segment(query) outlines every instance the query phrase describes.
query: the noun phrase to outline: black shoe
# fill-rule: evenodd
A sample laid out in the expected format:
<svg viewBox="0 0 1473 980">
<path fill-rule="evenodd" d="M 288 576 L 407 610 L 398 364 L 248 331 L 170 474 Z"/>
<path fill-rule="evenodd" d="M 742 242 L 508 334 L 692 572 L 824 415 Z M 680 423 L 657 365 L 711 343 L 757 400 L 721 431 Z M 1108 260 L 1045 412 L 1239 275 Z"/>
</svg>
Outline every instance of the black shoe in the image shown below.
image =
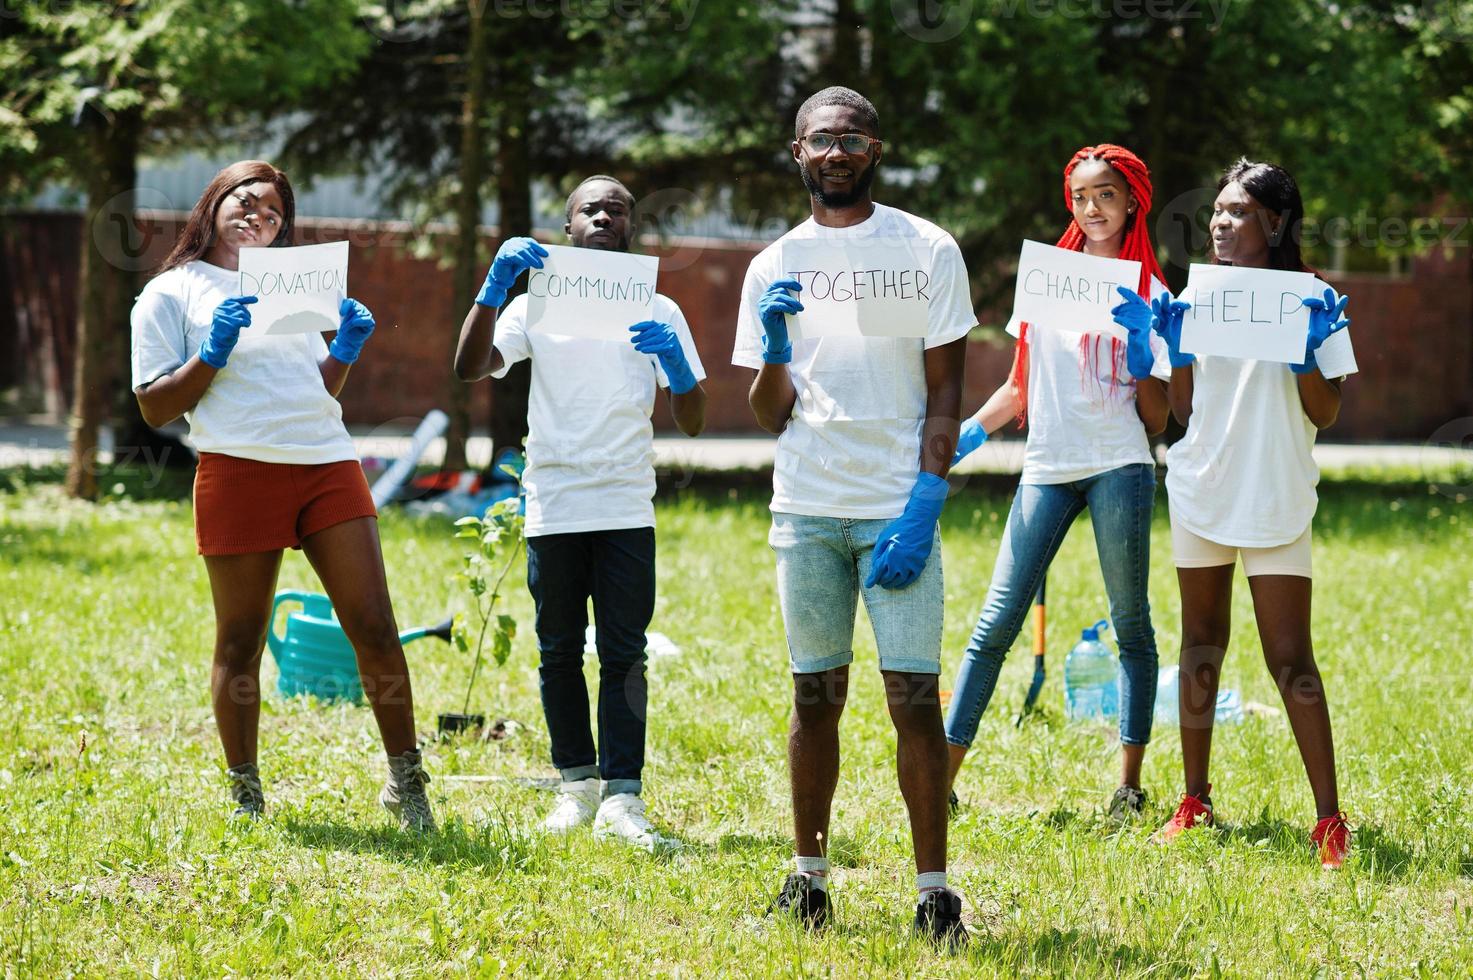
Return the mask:
<svg viewBox="0 0 1473 980">
<path fill-rule="evenodd" d="M 827 893 L 813 886 L 811 877 L 798 871 L 788 875 L 779 894 L 768 907 L 767 915 L 777 912 L 794 916 L 808 929 L 817 930 L 826 927 L 829 916 L 829 905 Z"/>
<path fill-rule="evenodd" d="M 1107 805 L 1107 818 L 1116 823 L 1124 823 L 1142 815 L 1148 798 L 1143 790 L 1125 785 L 1120 785 Z"/>
<path fill-rule="evenodd" d="M 939 945 L 954 948 L 965 945 L 969 938 L 961 918 L 961 897 L 949 887 L 928 892 L 917 905 L 913 925 L 913 931 Z"/>
<path fill-rule="evenodd" d="M 226 771 L 230 784 L 230 792 L 237 805 L 232 817 L 259 820 L 264 812 L 264 796 L 257 766 L 253 763 L 245 763 L 239 766 Z"/>
</svg>

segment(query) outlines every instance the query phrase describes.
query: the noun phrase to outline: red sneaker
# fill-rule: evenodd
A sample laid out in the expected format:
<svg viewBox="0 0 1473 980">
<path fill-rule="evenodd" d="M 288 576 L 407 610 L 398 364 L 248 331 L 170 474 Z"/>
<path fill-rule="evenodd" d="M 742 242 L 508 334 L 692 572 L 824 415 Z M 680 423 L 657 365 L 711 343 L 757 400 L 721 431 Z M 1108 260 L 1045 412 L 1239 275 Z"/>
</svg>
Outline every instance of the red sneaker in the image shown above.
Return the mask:
<svg viewBox="0 0 1473 980">
<path fill-rule="evenodd" d="M 1185 831 L 1200 826 L 1213 826 L 1213 813 L 1211 805 L 1206 800 L 1210 795 L 1211 785 L 1201 797 L 1185 795 L 1171 819 L 1155 834 L 1153 839 L 1158 842 L 1169 841 Z"/>
<path fill-rule="evenodd" d="M 1319 858 L 1323 868 L 1329 870 L 1340 869 L 1350 852 L 1351 832 L 1342 811 L 1318 820 L 1310 835 L 1311 842 L 1317 845 Z"/>
</svg>

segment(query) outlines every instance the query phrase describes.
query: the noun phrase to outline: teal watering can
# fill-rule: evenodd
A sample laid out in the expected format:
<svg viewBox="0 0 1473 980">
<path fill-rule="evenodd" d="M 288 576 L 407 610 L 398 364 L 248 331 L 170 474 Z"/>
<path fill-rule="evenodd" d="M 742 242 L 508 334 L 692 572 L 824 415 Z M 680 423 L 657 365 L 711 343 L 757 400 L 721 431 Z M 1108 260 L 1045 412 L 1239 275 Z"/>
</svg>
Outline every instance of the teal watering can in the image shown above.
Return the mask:
<svg viewBox="0 0 1473 980">
<path fill-rule="evenodd" d="M 345 700 L 361 702 L 363 694 L 354 651 L 336 616 L 328 596 L 284 589 L 275 596 L 269 622 L 268 645 L 279 669 L 278 688 L 285 697 L 310 694 L 321 700 Z M 451 620 L 437 626 L 411 629 L 400 634 L 399 640 L 404 644 L 430 635 L 449 641 Z M 275 628 L 277 610 L 285 602 L 299 602 L 303 610 L 287 614 L 285 635 L 278 635 Z"/>
</svg>

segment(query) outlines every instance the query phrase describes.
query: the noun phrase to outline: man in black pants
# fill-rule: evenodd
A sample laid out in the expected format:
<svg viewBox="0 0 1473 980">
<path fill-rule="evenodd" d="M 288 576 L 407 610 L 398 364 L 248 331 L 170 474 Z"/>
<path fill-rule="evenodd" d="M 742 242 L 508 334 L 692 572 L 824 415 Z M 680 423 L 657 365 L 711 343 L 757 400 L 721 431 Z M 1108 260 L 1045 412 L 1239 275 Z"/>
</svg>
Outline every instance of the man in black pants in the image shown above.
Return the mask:
<svg viewBox="0 0 1473 980">
<path fill-rule="evenodd" d="M 530 238 L 512 238 L 502 245 L 461 331 L 455 369 L 463 380 L 503 377 L 513 363 L 532 358 L 525 486 L 529 589 L 535 601 L 541 697 L 551 740 L 551 758 L 561 777 L 560 793 L 543 827 L 558 834 L 592 822 L 596 835 L 617 837 L 652 850 L 662 841 L 647 820 L 641 795 L 646 726 L 645 631 L 652 617 L 655 595 L 654 474 L 651 416 L 657 385 L 669 389 L 672 413 L 680 430 L 694 437 L 704 428 L 706 396 L 698 381 L 705 376 L 683 314 L 670 299 L 656 294 L 651 320 L 631 325 L 628 340 L 601 340 L 557 334 L 554 327 L 527 331 L 527 298 L 520 295 L 498 314 L 509 288 L 528 268 L 541 268 L 547 251 Z M 619 180 L 597 175 L 582 182 L 568 198 L 566 232 L 573 246 L 627 252 L 634 238 L 633 197 Z M 593 604 L 600 669 L 597 747 L 594 742 L 582 662 L 590 597 Z"/>
</svg>

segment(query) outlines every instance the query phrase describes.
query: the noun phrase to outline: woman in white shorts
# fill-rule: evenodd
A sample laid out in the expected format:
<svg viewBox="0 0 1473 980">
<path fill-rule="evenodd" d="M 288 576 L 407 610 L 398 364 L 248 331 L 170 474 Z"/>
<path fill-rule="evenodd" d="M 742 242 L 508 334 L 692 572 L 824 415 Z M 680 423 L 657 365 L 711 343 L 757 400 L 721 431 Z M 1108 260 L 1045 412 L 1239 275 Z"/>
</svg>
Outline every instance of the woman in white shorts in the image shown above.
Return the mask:
<svg viewBox="0 0 1473 980">
<path fill-rule="evenodd" d="M 1188 431 L 1169 451 L 1167 484 L 1173 548 L 1183 606 L 1179 701 L 1186 792 L 1174 816 L 1157 835 L 1164 840 L 1213 821 L 1208 768 L 1219 674 L 1229 637 L 1229 617 L 1235 560 L 1242 555 L 1266 662 L 1277 684 L 1309 778 L 1319 817 L 1311 835 L 1323 867 L 1339 867 L 1347 854 L 1351 837 L 1339 804 L 1329 711 L 1311 644 L 1311 523 L 1317 504 L 1318 471 L 1310 453 L 1318 430 L 1333 424 L 1340 408 L 1340 379 L 1356 370 L 1343 312 L 1346 301 L 1327 289 L 1324 296 L 1304 299 L 1312 317 L 1304 362 L 1298 365 L 1185 354 L 1179 348 L 1183 303 L 1157 305 L 1153 325 L 1168 342 L 1173 370 L 1168 392 L 1173 413 Z M 1307 272 L 1299 253 L 1299 227 L 1304 215 L 1301 195 L 1291 175 L 1276 165 L 1239 160 L 1222 175 L 1210 225 L 1214 263 Z"/>
</svg>

